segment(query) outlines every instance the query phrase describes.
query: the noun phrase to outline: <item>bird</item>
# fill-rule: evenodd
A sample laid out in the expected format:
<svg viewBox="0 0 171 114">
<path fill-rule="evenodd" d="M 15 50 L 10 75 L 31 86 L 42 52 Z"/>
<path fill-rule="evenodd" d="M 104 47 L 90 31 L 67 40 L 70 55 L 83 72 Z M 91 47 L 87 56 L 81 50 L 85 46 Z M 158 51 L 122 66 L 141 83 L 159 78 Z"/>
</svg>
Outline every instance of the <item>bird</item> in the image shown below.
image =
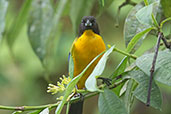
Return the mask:
<svg viewBox="0 0 171 114">
<path fill-rule="evenodd" d="M 79 26 L 78 35 L 74 41 L 71 48 L 70 53 L 71 57 L 72 56 L 74 64 L 74 77 L 80 74 L 89 63 L 98 55 L 106 50 L 106 46 L 100 34 L 99 28 L 96 20 L 94 16 L 84 16 L 81 21 L 81 22 Z M 86 80 L 90 75 L 94 69 L 98 62 L 102 56 L 102 54 L 97 60 L 93 62 L 93 63 L 86 71 L 80 79 L 77 84 L 77 89 L 84 89 L 85 87 L 85 82 Z M 72 103 L 69 110 L 69 114 L 82 114 L 83 106 L 83 100 L 81 100 L 75 103 Z"/>
</svg>

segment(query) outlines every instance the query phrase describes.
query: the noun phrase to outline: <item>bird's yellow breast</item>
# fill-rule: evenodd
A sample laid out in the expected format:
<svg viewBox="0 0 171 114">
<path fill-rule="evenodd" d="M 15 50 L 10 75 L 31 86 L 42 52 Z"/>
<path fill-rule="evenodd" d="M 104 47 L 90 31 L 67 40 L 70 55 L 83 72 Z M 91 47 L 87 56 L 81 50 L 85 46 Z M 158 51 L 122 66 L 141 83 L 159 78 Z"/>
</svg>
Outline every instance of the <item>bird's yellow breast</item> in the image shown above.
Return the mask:
<svg viewBox="0 0 171 114">
<path fill-rule="evenodd" d="M 72 58 L 73 56 L 74 66 L 74 76 L 76 76 L 81 73 L 86 66 L 98 55 L 106 49 L 104 42 L 101 36 L 97 34 L 96 34 L 91 30 L 86 30 L 79 38 L 74 41 L 73 46 L 71 52 Z M 100 58 L 94 62 L 84 74 L 79 81 L 77 85 L 79 90 L 85 87 L 85 82 L 88 77 L 91 73 L 98 62 Z"/>
</svg>

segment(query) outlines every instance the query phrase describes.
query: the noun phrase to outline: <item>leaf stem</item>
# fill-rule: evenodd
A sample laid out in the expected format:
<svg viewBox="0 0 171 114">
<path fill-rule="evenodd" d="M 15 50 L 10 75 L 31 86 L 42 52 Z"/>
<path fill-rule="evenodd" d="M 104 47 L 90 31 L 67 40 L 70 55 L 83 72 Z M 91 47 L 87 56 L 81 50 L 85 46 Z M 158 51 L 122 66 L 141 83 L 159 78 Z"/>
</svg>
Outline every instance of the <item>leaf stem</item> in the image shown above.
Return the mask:
<svg viewBox="0 0 171 114">
<path fill-rule="evenodd" d="M 124 55 L 130 57 L 134 59 L 137 59 L 137 56 L 132 54 L 130 54 L 117 48 L 114 48 L 113 52 L 114 51 L 115 51 Z"/>
<path fill-rule="evenodd" d="M 168 21 L 171 21 L 171 17 L 168 18 L 164 20 L 160 23 L 160 29 L 162 29 L 164 23 Z"/>
<path fill-rule="evenodd" d="M 153 13 L 152 14 L 151 13 L 152 19 L 156 27 L 159 28 L 159 25 Z"/>
</svg>

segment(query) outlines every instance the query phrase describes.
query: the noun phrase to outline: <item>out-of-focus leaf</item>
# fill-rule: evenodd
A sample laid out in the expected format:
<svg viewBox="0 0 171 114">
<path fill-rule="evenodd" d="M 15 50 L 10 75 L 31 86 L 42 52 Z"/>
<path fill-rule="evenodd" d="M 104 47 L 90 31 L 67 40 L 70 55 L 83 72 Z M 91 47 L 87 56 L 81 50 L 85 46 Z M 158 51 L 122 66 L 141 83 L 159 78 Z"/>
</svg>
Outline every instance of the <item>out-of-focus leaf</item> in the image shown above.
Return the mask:
<svg viewBox="0 0 171 114">
<path fill-rule="evenodd" d="M 125 21 L 124 30 L 124 36 L 126 47 L 127 47 L 132 38 L 138 33 L 139 33 L 150 27 L 149 25 L 145 25 L 140 23 L 137 19 L 135 15 L 143 6 L 144 8 L 144 4 L 142 3 L 140 3 L 136 5 L 129 13 Z M 142 43 L 143 39 L 146 37 L 146 33 L 136 44 L 132 51 L 132 53 L 139 48 Z"/>
<path fill-rule="evenodd" d="M 171 17 L 171 0 L 161 0 L 161 4 L 164 12 L 164 15 L 167 17 Z"/>
<path fill-rule="evenodd" d="M 140 39 L 141 38 L 146 34 L 152 30 L 153 29 L 155 29 L 155 27 L 151 27 L 149 28 L 148 28 L 143 31 L 138 33 L 132 38 L 127 47 L 126 51 L 130 53 L 130 51 L 131 53 L 134 47 Z M 136 50 L 135 49 L 135 51 L 136 51 Z"/>
<path fill-rule="evenodd" d="M 28 16 L 30 9 L 29 11 L 32 1 L 33 0 L 26 0 L 22 6 L 22 8 L 21 8 L 19 13 L 18 15 L 11 25 L 9 32 L 8 34 L 7 32 L 8 43 L 11 48 L 13 44 L 18 35 L 23 27 L 27 20 Z"/>
<path fill-rule="evenodd" d="M 154 75 L 154 79 L 164 84 L 171 86 L 171 52 L 170 50 L 166 50 L 164 51 L 160 51 L 158 54 L 158 55 L 155 68 Z M 152 64 L 154 53 L 150 54 L 146 54 L 141 56 L 142 57 L 137 58 L 136 63 L 137 66 L 144 72 L 149 76 L 150 76 L 150 71 Z"/>
<path fill-rule="evenodd" d="M 63 107 L 66 102 L 68 97 L 71 93 L 73 89 L 79 80 L 82 76 L 84 74 L 94 61 L 98 59 L 103 53 L 100 54 L 93 59 L 86 67 L 80 74 L 73 78 L 69 84 L 67 85 L 63 100 L 61 101 L 57 108 L 55 113 L 57 114 L 61 114 L 61 111 Z"/>
<path fill-rule="evenodd" d="M 50 50 L 46 49 L 49 48 L 50 42 L 54 42 L 55 41 L 55 37 L 58 30 L 59 19 L 60 19 L 62 13 L 66 3 L 67 3 L 67 0 L 65 0 L 59 1 L 58 9 L 55 13 L 54 11 L 49 0 L 45 0 L 39 1 L 40 0 L 35 0 L 33 3 L 32 13 L 31 13 L 30 17 L 30 21 L 28 33 L 31 44 L 33 48 L 33 49 L 40 59 L 41 60 L 43 61 L 48 52 Z M 51 46 L 52 48 L 52 43 Z"/>
<path fill-rule="evenodd" d="M 49 110 L 50 109 L 46 108 L 44 110 L 39 113 L 40 114 L 49 114 Z"/>
<path fill-rule="evenodd" d="M 117 76 L 118 76 L 123 73 L 126 68 L 128 59 L 128 57 L 124 57 L 117 67 L 112 75 L 112 79 L 116 77 Z"/>
<path fill-rule="evenodd" d="M 8 83 L 8 79 L 3 75 L 0 73 L 0 86 L 4 85 Z"/>
<path fill-rule="evenodd" d="M 4 0 L 0 0 L 0 43 L 2 39 L 2 33 L 4 32 L 5 24 L 5 18 L 8 5 L 8 1 Z"/>
<path fill-rule="evenodd" d="M 70 12 L 70 16 L 74 31 L 76 34 L 76 32 L 78 29 L 78 27 L 81 22 L 81 20 L 83 16 L 87 16 L 90 15 L 91 11 L 92 7 L 93 9 L 94 0 L 71 0 L 71 5 L 70 9 L 71 7 Z"/>
<path fill-rule="evenodd" d="M 114 46 L 111 47 L 111 48 L 107 50 L 97 64 L 93 71 L 88 78 L 85 83 L 85 86 L 87 90 L 92 92 L 97 91 L 102 91 L 100 90 L 99 90 L 98 86 L 97 88 L 96 76 L 100 76 L 103 72 L 107 61 L 108 57 L 112 52 L 114 48 Z"/>
<path fill-rule="evenodd" d="M 152 13 L 153 11 L 154 13 L 153 9 L 157 10 L 155 9 L 157 9 L 158 5 L 158 2 L 155 2 L 151 4 L 147 6 L 146 6 L 141 9 L 136 13 L 136 17 L 140 23 L 149 25 L 153 26 L 152 15 L 151 17 Z M 154 11 L 156 12 L 158 11 Z"/>
<path fill-rule="evenodd" d="M 100 114 L 128 114 L 127 112 L 124 104 L 118 96 L 116 96 L 114 92 L 110 90 L 106 89 L 105 88 L 104 92 L 100 93 L 99 99 L 98 102 L 98 106 Z"/>
<path fill-rule="evenodd" d="M 38 0 L 34 0 L 32 6 L 33 4 L 32 9 L 30 17 L 29 22 L 28 34 L 30 42 L 33 48 L 33 49 L 40 59 L 43 60 L 44 57 L 46 53 L 46 49 L 47 43 L 52 26 L 52 22 L 53 14 L 54 13 L 49 0 L 44 0 L 40 1 Z"/>
<path fill-rule="evenodd" d="M 139 70 L 135 71 L 134 69 L 134 71 L 130 71 L 127 75 L 128 75 L 140 84 L 138 86 L 133 93 L 134 96 L 138 99 L 144 103 L 146 103 L 147 99 L 147 96 L 149 84 L 149 79 L 150 79 L 143 71 Z M 151 106 L 157 109 L 161 109 L 162 99 L 162 97 L 160 91 L 158 87 L 153 80 L 152 84 L 151 95 L 150 106 Z"/>
</svg>

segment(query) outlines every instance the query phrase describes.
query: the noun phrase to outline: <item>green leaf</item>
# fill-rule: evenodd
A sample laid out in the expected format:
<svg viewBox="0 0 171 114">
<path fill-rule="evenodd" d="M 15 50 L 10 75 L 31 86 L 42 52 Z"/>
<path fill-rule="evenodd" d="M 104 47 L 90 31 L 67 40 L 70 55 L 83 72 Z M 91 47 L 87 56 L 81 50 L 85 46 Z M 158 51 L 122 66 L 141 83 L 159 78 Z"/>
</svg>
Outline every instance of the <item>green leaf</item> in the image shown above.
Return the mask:
<svg viewBox="0 0 171 114">
<path fill-rule="evenodd" d="M 164 15 L 167 17 L 171 17 L 171 1 L 169 0 L 161 0 L 161 4 L 164 12 Z"/>
<path fill-rule="evenodd" d="M 67 85 L 63 100 L 61 101 L 57 108 L 55 113 L 58 114 L 60 114 L 63 107 L 66 102 L 68 97 L 77 83 L 82 76 L 84 74 L 94 61 L 98 59 L 103 53 L 102 51 L 102 53 L 95 57 L 86 67 L 78 76 L 74 77 L 68 85 Z"/>
<path fill-rule="evenodd" d="M 130 71 L 128 74 L 128 75 L 140 84 L 138 86 L 133 93 L 134 96 L 138 99 L 144 103 L 146 103 L 147 99 L 148 90 L 149 84 L 149 79 L 150 79 L 145 73 L 140 70 L 135 71 L 134 69 L 134 71 Z M 151 95 L 150 106 L 151 106 L 157 109 L 161 109 L 162 99 L 161 93 L 158 87 L 153 80 L 152 84 Z"/>
<path fill-rule="evenodd" d="M 125 21 L 124 28 L 124 36 L 126 47 L 127 47 L 132 38 L 138 33 L 139 33 L 145 30 L 150 27 L 149 25 L 145 25 L 140 23 L 137 19 L 135 15 L 139 10 L 140 9 L 145 6 L 144 5 L 143 3 L 142 3 L 140 3 L 136 5 L 129 13 Z M 143 40 L 146 36 L 148 34 L 145 34 L 136 44 L 132 50 L 132 52 L 136 52 L 134 51 L 137 50 L 141 45 Z"/>
<path fill-rule="evenodd" d="M 47 45 L 48 40 L 52 27 L 53 24 L 51 20 L 52 20 L 54 12 L 49 0 L 42 0 L 41 2 L 38 0 L 34 0 L 33 2 L 29 20 L 29 24 L 28 33 L 29 39 L 33 49 L 36 54 L 42 61 L 44 57 L 45 57 Z"/>
<path fill-rule="evenodd" d="M 5 26 L 5 18 L 8 6 L 8 1 L 4 0 L 0 0 L 0 16 L 1 14 L 0 19 L 0 43 L 2 39 L 2 33 L 4 32 Z"/>
<path fill-rule="evenodd" d="M 75 34 L 78 29 L 78 27 L 80 23 L 83 16 L 85 16 L 90 15 L 91 11 L 92 7 L 93 9 L 94 0 L 71 0 L 70 15 L 71 20 L 73 27 L 74 33 L 75 31 Z"/>
<path fill-rule="evenodd" d="M 71 79 L 74 77 L 74 64 L 73 59 L 70 53 L 69 55 L 69 75 Z"/>
<path fill-rule="evenodd" d="M 49 110 L 50 109 L 46 108 L 44 110 L 39 113 L 40 114 L 49 114 Z"/>
<path fill-rule="evenodd" d="M 18 35 L 23 27 L 26 23 L 29 12 L 30 7 L 32 2 L 32 0 L 26 0 L 22 6 L 18 15 L 11 25 L 9 32 L 8 34 L 7 32 L 8 42 L 8 43 L 11 48 L 13 44 Z"/>
<path fill-rule="evenodd" d="M 112 75 L 112 79 L 116 77 L 117 76 L 118 76 L 124 72 L 126 68 L 128 60 L 128 57 L 124 57 L 117 67 Z"/>
<path fill-rule="evenodd" d="M 155 2 L 151 4 L 147 6 L 146 6 L 141 9 L 136 13 L 136 17 L 140 23 L 149 25 L 153 26 L 152 15 L 151 17 L 154 8 L 155 10 L 157 6 L 158 8 L 158 4 L 160 3 L 157 2 Z"/>
<path fill-rule="evenodd" d="M 127 47 L 126 51 L 130 53 L 131 51 L 132 53 L 132 51 L 139 40 L 146 34 L 152 30 L 156 28 L 155 27 L 151 27 L 144 30 L 145 31 L 140 32 L 133 37 L 129 43 Z M 136 51 L 135 49 L 134 53 Z"/>
<path fill-rule="evenodd" d="M 158 54 L 158 55 L 155 68 L 154 75 L 154 79 L 164 84 L 171 86 L 171 52 L 170 50 L 166 50 L 164 51 L 160 51 Z M 142 57 L 137 58 L 136 63 L 137 66 L 144 72 L 149 76 L 150 76 L 150 71 L 152 64 L 154 53 L 150 53 L 152 54 L 147 54 L 140 56 Z"/>
<path fill-rule="evenodd" d="M 92 92 L 97 91 L 102 91 L 100 90 L 99 90 L 97 86 L 96 77 L 101 75 L 103 73 L 106 63 L 107 60 L 109 55 L 111 54 L 114 48 L 114 46 L 111 47 L 111 48 L 107 50 L 97 64 L 93 71 L 88 78 L 85 83 L 85 86 L 87 90 Z"/>
<path fill-rule="evenodd" d="M 106 89 L 104 89 L 104 92 L 100 93 L 99 99 L 98 102 L 98 106 L 100 114 L 128 114 L 125 107 L 124 103 L 120 100 L 118 96 L 116 96 L 114 92 L 110 90 Z"/>
</svg>

